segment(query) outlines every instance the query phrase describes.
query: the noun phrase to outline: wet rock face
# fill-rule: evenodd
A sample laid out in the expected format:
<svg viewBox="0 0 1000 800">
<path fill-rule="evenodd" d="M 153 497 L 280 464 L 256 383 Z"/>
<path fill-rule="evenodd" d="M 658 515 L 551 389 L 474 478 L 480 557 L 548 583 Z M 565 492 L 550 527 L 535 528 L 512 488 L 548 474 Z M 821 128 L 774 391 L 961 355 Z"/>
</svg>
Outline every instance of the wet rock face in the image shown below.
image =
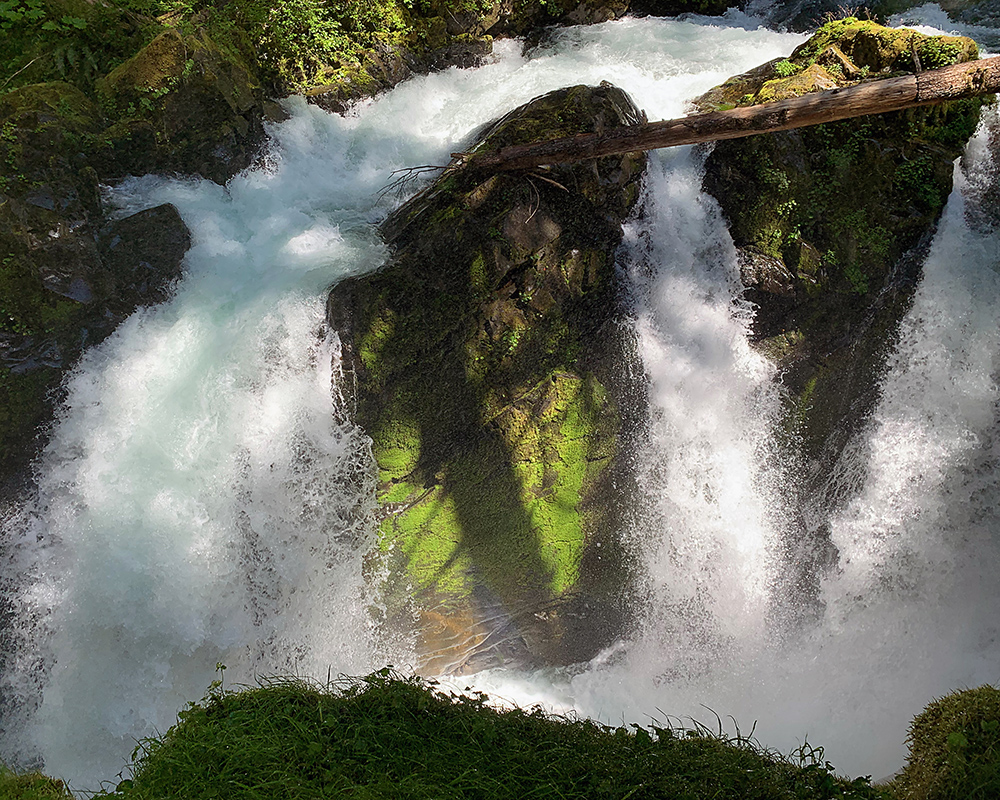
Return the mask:
<svg viewBox="0 0 1000 800">
<path fill-rule="evenodd" d="M 808 459 L 835 459 L 854 423 L 863 419 L 875 398 L 874 385 L 900 316 L 905 312 L 919 269 L 919 249 L 927 245 L 951 189 L 953 164 L 978 123 L 979 99 L 718 143 L 708 160 L 704 186 L 722 205 L 741 256 L 746 293 L 759 306 L 754 334 L 760 346 L 778 359 L 800 424 L 797 429 Z M 697 101 L 702 108 L 755 103 L 914 70 L 918 62 L 929 68 L 977 57 L 975 43 L 965 37 L 929 37 L 910 31 L 886 29 L 871 22 L 846 19 L 828 23 L 786 60 L 777 60 L 727 82 Z"/>
<path fill-rule="evenodd" d="M 885 358 L 894 345 L 898 324 L 909 307 L 924 256 L 952 186 L 953 163 L 976 128 L 981 100 L 972 100 L 717 143 L 707 162 L 704 186 L 721 204 L 741 256 L 741 272 L 747 295 L 758 307 L 753 333 L 756 345 L 778 363 L 788 405 L 789 457 L 801 461 L 804 476 L 801 505 L 810 519 L 824 520 L 830 508 L 850 496 L 852 488 L 836 485 L 833 468 L 851 437 L 861 430 L 875 405 Z M 926 37 L 914 32 L 885 29 L 871 22 L 846 19 L 827 24 L 788 58 L 768 63 L 709 92 L 698 103 L 703 108 L 751 103 L 858 82 L 875 75 L 885 76 L 913 70 L 918 59 L 926 67 L 976 58 L 975 43 L 963 37 Z M 789 560 L 790 581 L 799 597 L 815 597 L 817 566 L 798 556 Z M 804 540 L 795 547 L 828 555 L 831 547 L 821 526 L 802 522 Z M 827 566 L 836 560 L 825 555 L 821 559 Z"/>
<path fill-rule="evenodd" d="M 232 54 L 224 54 L 203 30 L 184 36 L 169 28 L 96 85 L 103 102 L 113 109 L 118 120 L 103 132 L 103 144 L 95 155 L 96 165 L 104 180 L 117 180 L 129 174 L 139 175 L 154 172 L 174 172 L 196 174 L 221 183 L 249 165 L 263 143 L 264 95 L 252 69 Z"/>
<path fill-rule="evenodd" d="M 621 445 L 642 413 L 643 398 L 630 395 L 622 376 L 632 353 L 619 324 L 622 311 L 613 259 L 624 218 L 637 197 L 643 157 L 633 155 L 533 173 L 488 176 L 453 167 L 426 191 L 396 211 L 383 228 L 394 255 L 378 273 L 337 284 L 329 295 L 328 320 L 341 334 L 345 380 L 356 418 L 370 435 L 378 473 L 379 539 L 389 618 L 418 616 L 423 661 L 427 669 L 463 671 L 514 659 L 528 663 L 566 663 L 589 657 L 622 629 L 625 568 L 618 535 L 629 476 Z M 579 87 L 548 94 L 511 113 L 488 131 L 480 147 L 491 148 L 536 138 L 603 129 L 638 121 L 638 112 L 624 93 L 613 87 Z M 449 634 L 448 619 L 461 617 L 471 634 L 460 641 Z"/>
<path fill-rule="evenodd" d="M 112 223 L 105 220 L 98 188 L 98 176 L 83 150 L 101 127 L 100 111 L 81 92 L 66 83 L 30 85 L 0 97 L 0 464 L 0 486 L 13 479 L 31 458 L 36 427 L 51 415 L 53 396 L 64 370 L 73 364 L 85 346 L 99 341 L 138 306 L 160 301 L 176 278 L 189 241 L 187 230 L 173 206 L 161 206 Z"/>
</svg>

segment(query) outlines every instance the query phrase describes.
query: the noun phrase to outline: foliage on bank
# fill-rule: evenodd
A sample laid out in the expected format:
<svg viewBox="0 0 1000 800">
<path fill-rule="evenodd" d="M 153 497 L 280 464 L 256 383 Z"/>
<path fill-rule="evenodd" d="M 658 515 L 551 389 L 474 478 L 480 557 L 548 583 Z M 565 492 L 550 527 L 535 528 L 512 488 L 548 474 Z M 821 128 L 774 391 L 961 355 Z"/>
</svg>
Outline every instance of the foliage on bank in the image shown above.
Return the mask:
<svg viewBox="0 0 1000 800">
<path fill-rule="evenodd" d="M 789 756 L 780 755 L 744 734 L 661 716 L 647 726 L 610 727 L 590 720 L 547 715 L 538 708 L 498 710 L 479 692 L 444 692 L 436 682 L 401 676 L 388 667 L 363 678 L 343 678 L 319 686 L 300 679 L 272 679 L 256 687 L 225 691 L 218 682 L 200 703 L 190 703 L 167 733 L 138 742 L 127 777 L 96 796 L 132 800 L 225 800 L 344 797 L 413 800 L 417 798 L 507 800 L 512 797 L 608 800 L 992 800 L 1000 795 L 1000 690 L 990 685 L 953 693 L 931 703 L 912 723 L 908 737 L 909 753 L 903 773 L 887 784 L 873 786 L 868 777 L 842 778 L 825 758 L 823 749 L 805 744 Z M 0 766 L 0 800 L 69 800 L 65 784 L 37 773 L 17 774 Z"/>
<path fill-rule="evenodd" d="M 590 721 L 550 716 L 537 709 L 495 710 L 482 694 L 458 695 L 444 692 L 434 684 L 384 671 L 318 688 L 297 680 L 266 683 L 259 688 L 230 692 L 218 691 L 181 713 L 179 723 L 162 737 L 139 743 L 131 775 L 110 796 L 140 800 L 220 798 L 303 798 L 338 797 L 508 800 L 513 797 L 636 800 L 658 798 L 768 800 L 878 799 L 885 795 L 863 778 L 851 781 L 837 776 L 819 749 L 803 748 L 795 762 L 770 752 L 746 736 L 731 736 L 699 726 L 683 729 L 666 720 L 644 727 L 613 728 Z"/>
</svg>

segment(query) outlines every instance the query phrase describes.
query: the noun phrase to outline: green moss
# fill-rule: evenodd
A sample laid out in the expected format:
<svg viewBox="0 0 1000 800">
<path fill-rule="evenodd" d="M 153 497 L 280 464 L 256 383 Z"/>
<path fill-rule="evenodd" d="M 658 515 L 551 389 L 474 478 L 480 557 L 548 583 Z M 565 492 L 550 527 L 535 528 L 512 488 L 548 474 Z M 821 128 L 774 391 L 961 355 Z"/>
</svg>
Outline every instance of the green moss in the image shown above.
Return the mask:
<svg viewBox="0 0 1000 800">
<path fill-rule="evenodd" d="M 383 484 L 396 481 L 409 475 L 418 465 L 420 454 L 420 429 L 416 423 L 405 418 L 390 417 L 375 431 L 376 443 L 376 459 L 379 470 L 379 483 Z"/>
<path fill-rule="evenodd" d="M 816 63 L 802 69 L 796 69 L 794 73 L 787 77 L 781 77 L 765 82 L 754 96 L 746 104 L 761 104 L 783 99 L 796 97 L 813 92 L 836 88 L 838 84 L 835 75 Z"/>
<path fill-rule="evenodd" d="M 395 317 L 390 309 L 385 309 L 369 326 L 360 344 L 359 351 L 360 358 L 367 369 L 372 371 L 377 380 L 380 355 L 382 351 L 395 332 Z"/>
<path fill-rule="evenodd" d="M 849 85 L 899 72 L 935 68 L 978 58 L 978 50 L 974 41 L 968 37 L 928 36 L 911 30 L 887 28 L 872 21 L 849 17 L 827 22 L 806 42 L 800 46 L 786 59 L 777 60 L 730 79 L 695 102 L 701 110 L 720 110 L 723 106 L 759 104 Z"/>
<path fill-rule="evenodd" d="M 896 265 L 931 230 L 951 190 L 953 162 L 977 125 L 981 98 L 838 122 L 717 144 L 708 160 L 705 185 L 724 208 L 735 243 L 752 257 L 756 253 L 781 261 L 773 270 L 788 280 L 752 285 L 758 309 L 755 332 L 763 349 L 777 357 L 789 395 L 789 426 L 797 432 L 795 446 L 808 458 L 829 458 L 859 417 L 857 410 L 875 395 L 868 390 L 876 378 L 913 284 L 899 280 Z M 927 37 L 914 31 L 888 29 L 871 22 L 849 18 L 829 22 L 785 60 L 769 63 L 729 80 L 702 99 L 701 108 L 709 108 L 740 90 L 743 103 L 774 99 L 918 69 L 977 58 L 975 42 L 964 37 Z M 852 407 L 845 386 L 862 398 Z"/>
<path fill-rule="evenodd" d="M 586 543 L 586 513 L 583 509 L 594 480 L 609 464 L 614 447 L 600 457 L 594 452 L 609 441 L 598 412 L 607 409 L 605 393 L 599 383 L 560 376 L 560 399 L 553 403 L 553 417 L 543 422 L 546 427 L 558 425 L 558 432 L 538 445 L 548 457 L 536 462 L 519 463 L 523 485 L 527 488 L 525 500 L 534 528 L 538 533 L 542 560 L 551 575 L 549 590 L 556 595 L 571 591 L 578 582 L 580 565 Z"/>
<path fill-rule="evenodd" d="M 893 785 L 894 793 L 907 800 L 992 800 L 1000 795 L 1000 689 L 987 685 L 974 689 L 956 692 L 933 702 L 913 720 L 908 736 L 909 754 L 905 768 Z"/>
<path fill-rule="evenodd" d="M 73 795 L 62 781 L 47 777 L 38 772 L 18 773 L 0 764 L 0 800 L 72 800 Z"/>
<path fill-rule="evenodd" d="M 420 493 L 419 487 L 404 483 L 400 488 L 400 496 L 404 486 L 410 496 L 420 497 L 416 503 L 384 523 L 380 530 L 381 548 L 398 547 L 405 555 L 408 573 L 416 592 L 421 593 L 431 591 L 440 598 L 464 598 L 474 585 L 470 574 L 473 565 L 470 555 L 463 547 L 463 527 L 454 498 L 440 487 Z"/>
</svg>

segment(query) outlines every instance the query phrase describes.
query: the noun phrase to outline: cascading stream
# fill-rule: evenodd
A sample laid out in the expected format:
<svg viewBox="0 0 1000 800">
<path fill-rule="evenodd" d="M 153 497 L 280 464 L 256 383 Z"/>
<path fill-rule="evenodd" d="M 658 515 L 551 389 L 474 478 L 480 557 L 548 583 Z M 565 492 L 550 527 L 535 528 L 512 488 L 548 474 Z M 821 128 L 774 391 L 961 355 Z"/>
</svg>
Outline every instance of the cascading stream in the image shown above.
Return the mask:
<svg viewBox="0 0 1000 800">
<path fill-rule="evenodd" d="M 136 314 L 74 370 L 51 444 L 37 465 L 38 495 L 3 513 L 10 557 L 2 576 L 15 604 L 14 645 L 4 677 L 0 757 L 38 762 L 82 791 L 116 778 L 137 738 L 167 729 L 185 702 L 199 698 L 223 662 L 227 682 L 251 682 L 255 674 L 293 672 L 317 678 L 412 662 L 408 641 L 384 641 L 377 629 L 379 595 L 363 559 L 372 542 L 367 444 L 336 407 L 336 336 L 323 326 L 324 291 L 333 281 L 377 267 L 385 254 L 373 226 L 387 211 L 375 198 L 393 169 L 444 162 L 471 132 L 499 114 L 555 87 L 608 80 L 629 92 L 652 119 L 681 116 L 687 99 L 758 63 L 790 52 L 804 37 L 759 29 L 755 21 L 734 13 L 724 20 L 631 20 L 563 31 L 525 55 L 516 43 L 498 43 L 495 63 L 411 80 L 345 118 L 290 100 L 290 120 L 274 126 L 267 163 L 220 187 L 207 182 L 144 177 L 112 189 L 108 198 L 125 213 L 169 201 L 178 206 L 194 238 L 174 300 Z M 752 309 L 742 303 L 734 250 L 715 202 L 700 192 L 702 154 L 687 148 L 652 157 L 643 213 L 628 226 L 621 264 L 634 288 L 636 335 L 641 344 L 653 408 L 649 449 L 640 455 L 644 501 L 633 530 L 645 564 L 640 631 L 591 664 L 560 672 L 480 674 L 471 681 L 507 697 L 581 711 L 615 723 L 663 710 L 680 717 L 731 714 L 769 745 L 787 751 L 809 734 L 841 769 L 881 776 L 899 766 L 906 721 L 932 696 L 966 683 L 994 680 L 996 591 L 985 568 L 996 554 L 996 365 L 1000 344 L 988 316 L 997 299 L 997 233 L 967 227 L 961 197 L 952 198 L 865 446 L 854 449 L 868 476 L 860 494 L 830 522 L 842 562 L 821 586 L 826 615 L 811 626 L 797 628 L 795 603 L 782 588 L 780 556 L 795 476 L 774 439 L 780 401 L 772 368 L 745 340 Z M 973 174 L 989 160 L 973 153 Z"/>
</svg>

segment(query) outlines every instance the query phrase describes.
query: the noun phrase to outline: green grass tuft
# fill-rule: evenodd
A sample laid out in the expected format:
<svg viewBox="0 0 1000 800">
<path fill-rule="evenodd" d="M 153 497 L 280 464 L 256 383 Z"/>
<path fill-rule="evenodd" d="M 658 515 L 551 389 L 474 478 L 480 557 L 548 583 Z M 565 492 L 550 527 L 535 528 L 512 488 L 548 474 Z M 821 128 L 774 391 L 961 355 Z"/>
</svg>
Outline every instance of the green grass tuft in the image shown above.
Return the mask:
<svg viewBox="0 0 1000 800">
<path fill-rule="evenodd" d="M 14 772 L 0 763 L 0 800 L 72 800 L 72 795 L 63 782 L 43 775 L 37 772 L 23 773 Z"/>
<path fill-rule="evenodd" d="M 801 765 L 764 750 L 746 737 L 731 738 L 703 729 L 685 730 L 670 726 L 612 728 L 590 721 L 550 717 L 537 709 L 500 711 L 486 706 L 484 695 L 458 696 L 442 692 L 434 682 L 402 677 L 387 668 L 368 676 L 319 687 L 297 679 L 271 680 L 258 687 L 229 692 L 215 691 L 180 714 L 179 723 L 160 738 L 143 740 L 134 753 L 133 777 L 122 782 L 111 796 L 134 798 L 346 798 L 605 798 L 736 799 L 879 798 L 884 796 L 864 778 L 851 782 L 835 776 L 820 750 L 808 750 Z"/>
</svg>

